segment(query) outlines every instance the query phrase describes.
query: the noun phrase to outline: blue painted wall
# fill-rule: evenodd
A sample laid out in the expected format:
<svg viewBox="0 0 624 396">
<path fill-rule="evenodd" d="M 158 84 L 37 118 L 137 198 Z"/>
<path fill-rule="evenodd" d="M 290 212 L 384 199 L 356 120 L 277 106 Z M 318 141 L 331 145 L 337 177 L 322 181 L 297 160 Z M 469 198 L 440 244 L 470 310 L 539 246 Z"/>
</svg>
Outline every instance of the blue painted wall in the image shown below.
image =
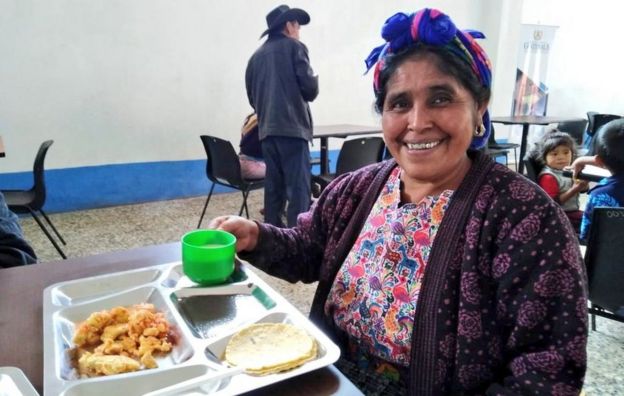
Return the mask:
<svg viewBox="0 0 624 396">
<path fill-rule="evenodd" d="M 49 213 L 80 210 L 128 204 L 207 195 L 211 184 L 205 174 L 206 160 L 154 162 L 95 166 L 45 170 L 47 197 L 44 209 Z M 32 172 L 0 173 L 0 190 L 13 189 L 30 189 L 33 183 Z M 338 150 L 333 150 L 329 152 L 331 170 L 334 171 Z M 214 188 L 216 193 L 235 191 L 218 185 Z M 319 170 L 316 165 L 312 171 L 317 174 Z M 312 156 L 318 156 L 317 152 Z"/>
</svg>

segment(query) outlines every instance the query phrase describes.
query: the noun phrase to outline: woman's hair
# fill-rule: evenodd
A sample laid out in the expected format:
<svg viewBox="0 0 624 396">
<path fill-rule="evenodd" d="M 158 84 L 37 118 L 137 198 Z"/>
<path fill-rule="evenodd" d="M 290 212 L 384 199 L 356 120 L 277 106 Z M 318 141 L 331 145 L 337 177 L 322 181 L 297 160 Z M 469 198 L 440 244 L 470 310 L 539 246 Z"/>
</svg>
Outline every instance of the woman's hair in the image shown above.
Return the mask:
<svg viewBox="0 0 624 396">
<path fill-rule="evenodd" d="M 469 91 L 471 95 L 478 105 L 485 103 L 490 99 L 491 91 L 489 87 L 483 85 L 479 80 L 471 68 L 470 65 L 443 47 L 429 45 L 421 43 L 416 43 L 395 54 L 388 55 L 385 59 L 385 64 L 379 75 L 379 87 L 375 94 L 375 107 L 378 113 L 382 113 L 387 91 L 387 83 L 399 67 L 406 61 L 411 60 L 429 59 L 433 61 L 435 65 L 440 72 L 457 80 L 463 87 Z"/>
<path fill-rule="evenodd" d="M 538 142 L 536 142 L 535 146 L 527 156 L 539 162 L 544 166 L 546 163 L 546 157 L 549 152 L 560 146 L 566 146 L 572 151 L 572 161 L 577 157 L 577 147 L 575 141 L 568 133 L 553 129 L 546 132 Z"/>
<path fill-rule="evenodd" d="M 615 175 L 624 175 L 624 119 L 618 119 L 609 122 L 601 127 L 598 131 L 595 137 L 595 153 L 604 163 L 607 168 Z"/>
</svg>

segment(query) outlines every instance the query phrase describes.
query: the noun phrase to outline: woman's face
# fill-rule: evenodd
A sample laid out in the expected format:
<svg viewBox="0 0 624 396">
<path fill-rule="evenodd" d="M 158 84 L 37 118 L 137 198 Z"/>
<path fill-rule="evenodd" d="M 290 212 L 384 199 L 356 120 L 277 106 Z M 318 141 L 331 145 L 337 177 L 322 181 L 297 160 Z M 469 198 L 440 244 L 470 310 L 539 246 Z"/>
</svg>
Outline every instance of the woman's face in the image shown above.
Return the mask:
<svg viewBox="0 0 624 396">
<path fill-rule="evenodd" d="M 564 145 L 557 146 L 546 154 L 546 164 L 551 168 L 561 170 L 566 167 L 570 165 L 572 161 L 572 150 L 568 146 Z"/>
<path fill-rule="evenodd" d="M 403 170 L 404 182 L 443 183 L 451 176 L 460 172 L 462 178 L 470 164 L 466 151 L 470 145 L 476 127 L 481 124 L 481 118 L 486 109 L 487 103 L 479 107 L 470 93 L 453 77 L 441 73 L 429 57 L 407 60 L 398 67 L 387 83 L 385 100 L 382 111 L 382 124 L 385 142 L 391 153 Z"/>
</svg>

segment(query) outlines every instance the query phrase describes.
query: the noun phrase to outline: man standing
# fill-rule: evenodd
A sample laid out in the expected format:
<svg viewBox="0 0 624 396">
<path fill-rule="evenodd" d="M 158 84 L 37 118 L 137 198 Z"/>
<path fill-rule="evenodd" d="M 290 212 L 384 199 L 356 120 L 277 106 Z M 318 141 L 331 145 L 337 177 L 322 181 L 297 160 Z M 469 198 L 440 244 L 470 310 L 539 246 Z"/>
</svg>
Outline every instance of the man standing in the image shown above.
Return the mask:
<svg viewBox="0 0 624 396">
<path fill-rule="evenodd" d="M 318 94 L 318 77 L 314 75 L 309 62 L 307 47 L 299 41 L 300 26 L 308 24 L 310 20 L 308 13 L 303 10 L 280 5 L 269 13 L 266 17 L 268 28 L 260 37 L 268 35 L 268 39 L 252 56 L 248 63 L 246 74 L 246 86 L 249 102 L 258 115 L 259 135 L 266 166 L 265 191 L 264 198 L 265 222 L 284 228 L 282 216 L 287 204 L 287 223 L 289 227 L 295 226 L 298 214 L 308 210 L 310 204 L 311 182 L 309 148 L 308 144 L 312 137 L 312 118 L 308 102 L 313 101 Z"/>
</svg>

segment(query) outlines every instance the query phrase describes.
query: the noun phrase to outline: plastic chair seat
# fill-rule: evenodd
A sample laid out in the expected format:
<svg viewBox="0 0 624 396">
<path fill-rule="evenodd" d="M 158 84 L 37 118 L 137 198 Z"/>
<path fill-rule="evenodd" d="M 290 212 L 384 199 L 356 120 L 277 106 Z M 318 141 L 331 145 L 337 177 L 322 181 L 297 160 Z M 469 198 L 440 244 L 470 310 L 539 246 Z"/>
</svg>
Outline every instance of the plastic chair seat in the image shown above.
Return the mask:
<svg viewBox="0 0 624 396">
<path fill-rule="evenodd" d="M 2 190 L 2 192 L 5 197 L 6 202 L 13 212 L 21 214 L 26 214 L 31 212 L 24 207 L 31 206 L 34 201 L 35 201 L 36 197 L 34 190 Z"/>
</svg>

